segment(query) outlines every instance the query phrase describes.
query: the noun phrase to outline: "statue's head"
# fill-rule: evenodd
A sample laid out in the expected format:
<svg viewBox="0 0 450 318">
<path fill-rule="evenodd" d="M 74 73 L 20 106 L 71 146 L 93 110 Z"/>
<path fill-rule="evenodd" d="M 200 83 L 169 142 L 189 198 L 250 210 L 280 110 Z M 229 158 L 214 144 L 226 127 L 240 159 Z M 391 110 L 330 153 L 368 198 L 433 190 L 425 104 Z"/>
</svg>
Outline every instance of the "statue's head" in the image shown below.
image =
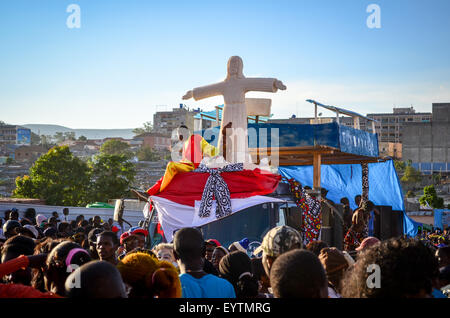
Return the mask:
<svg viewBox="0 0 450 318">
<path fill-rule="evenodd" d="M 227 79 L 230 78 L 242 78 L 244 77 L 243 72 L 243 63 L 242 59 L 238 56 L 233 56 L 228 60 L 227 71 Z"/>
</svg>

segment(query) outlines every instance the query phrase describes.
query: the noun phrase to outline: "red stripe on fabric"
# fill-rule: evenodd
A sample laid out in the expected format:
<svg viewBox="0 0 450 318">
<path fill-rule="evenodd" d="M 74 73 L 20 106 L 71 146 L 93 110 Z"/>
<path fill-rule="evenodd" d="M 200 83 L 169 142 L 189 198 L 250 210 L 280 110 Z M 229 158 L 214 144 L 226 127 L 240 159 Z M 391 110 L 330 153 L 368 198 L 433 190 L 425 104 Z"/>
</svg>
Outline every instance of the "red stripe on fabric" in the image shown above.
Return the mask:
<svg viewBox="0 0 450 318">
<path fill-rule="evenodd" d="M 220 173 L 227 184 L 230 191 L 230 195 L 232 199 L 236 199 L 245 198 L 257 195 L 266 195 L 274 192 L 278 185 L 281 179 L 281 175 L 276 175 L 266 172 L 262 173 L 260 169 L 253 170 L 245 170 L 237 172 L 226 172 Z M 177 174 L 168 186 L 160 193 L 156 196 L 170 200 L 179 204 L 188 205 L 194 207 L 196 201 L 200 201 L 202 196 L 203 190 L 209 176 L 209 173 L 202 173 L 189 172 Z"/>
</svg>

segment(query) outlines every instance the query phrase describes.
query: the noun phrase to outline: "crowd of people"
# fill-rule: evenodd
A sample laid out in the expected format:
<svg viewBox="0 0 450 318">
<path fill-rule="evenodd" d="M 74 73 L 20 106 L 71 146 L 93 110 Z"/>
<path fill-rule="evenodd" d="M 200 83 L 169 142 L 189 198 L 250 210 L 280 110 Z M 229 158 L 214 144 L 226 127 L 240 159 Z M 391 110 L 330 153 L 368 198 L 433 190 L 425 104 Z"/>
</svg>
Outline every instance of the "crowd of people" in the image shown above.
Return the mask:
<svg viewBox="0 0 450 318">
<path fill-rule="evenodd" d="M 247 250 L 249 242 L 246 238 L 224 247 L 217 239 L 204 237 L 198 228 L 183 228 L 175 232 L 173 242 L 158 244 L 151 249 L 147 246 L 149 231 L 140 227 L 132 227 L 124 232 L 110 219 L 104 222 L 98 215 L 86 221 L 82 215 L 70 222 L 61 219 L 56 212 L 48 219 L 29 208 L 20 219 L 18 210 L 6 211 L 1 234 L 0 297 L 21 298 L 210 298 L 380 298 L 425 297 L 444 298 L 450 296 L 450 247 L 447 240 L 437 244 L 431 244 L 422 237 L 412 238 L 399 237 L 383 241 L 369 235 L 340 250 L 319 240 L 313 241 L 305 246 L 301 235 L 296 229 L 285 225 L 276 227 L 268 231 L 259 247 L 250 254 Z M 346 235 L 353 230 L 364 232 L 354 225 L 360 226 L 359 218 L 365 218 L 364 212 L 354 211 Z M 369 270 L 375 263 L 381 275 L 368 277 L 374 273 Z M 448 230 L 441 235 L 448 238 Z"/>
</svg>

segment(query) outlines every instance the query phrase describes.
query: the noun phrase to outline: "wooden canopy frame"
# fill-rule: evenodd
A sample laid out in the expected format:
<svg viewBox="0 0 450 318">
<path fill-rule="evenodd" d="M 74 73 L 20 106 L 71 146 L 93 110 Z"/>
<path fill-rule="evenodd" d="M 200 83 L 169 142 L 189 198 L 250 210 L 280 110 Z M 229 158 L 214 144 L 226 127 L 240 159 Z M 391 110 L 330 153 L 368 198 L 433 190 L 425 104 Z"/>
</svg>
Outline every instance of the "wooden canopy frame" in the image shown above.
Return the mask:
<svg viewBox="0 0 450 318">
<path fill-rule="evenodd" d="M 382 162 L 387 160 L 385 158 L 364 156 L 342 152 L 336 148 L 328 146 L 308 146 L 304 147 L 290 147 L 268 148 L 249 148 L 249 152 L 252 157 L 253 161 L 259 164 L 261 158 L 275 156 L 278 158 L 278 166 L 303 165 L 312 165 L 314 168 L 314 180 L 313 185 L 315 189 L 321 188 L 321 182 L 320 178 L 321 174 L 321 165 L 325 164 L 329 165 L 334 164 L 356 164 Z"/>
</svg>

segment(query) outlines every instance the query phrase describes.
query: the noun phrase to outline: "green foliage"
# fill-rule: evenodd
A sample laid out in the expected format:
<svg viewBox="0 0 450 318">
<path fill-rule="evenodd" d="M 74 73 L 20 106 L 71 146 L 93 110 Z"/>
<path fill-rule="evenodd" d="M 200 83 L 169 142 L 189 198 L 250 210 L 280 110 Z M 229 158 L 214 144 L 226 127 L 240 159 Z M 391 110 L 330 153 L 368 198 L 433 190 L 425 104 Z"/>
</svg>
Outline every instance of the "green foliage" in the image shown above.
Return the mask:
<svg viewBox="0 0 450 318">
<path fill-rule="evenodd" d="M 141 147 L 137 152 L 137 157 L 139 161 L 157 161 L 161 159 L 159 153 L 147 146 L 145 147 Z"/>
<path fill-rule="evenodd" d="M 141 127 L 133 129 L 133 133 L 136 135 L 139 135 L 146 132 L 152 132 L 153 130 L 153 126 L 151 122 L 150 121 L 143 123 L 143 127 Z"/>
<path fill-rule="evenodd" d="M 75 136 L 75 132 L 56 132 L 53 138 L 56 142 L 58 144 L 59 144 L 67 140 L 76 140 Z"/>
<path fill-rule="evenodd" d="M 414 192 L 411 190 L 409 190 L 406 195 L 407 198 L 414 198 L 415 196 Z"/>
<path fill-rule="evenodd" d="M 78 139 L 78 141 L 87 141 L 88 140 L 87 137 L 86 137 L 82 135 L 82 137 L 81 135 Z"/>
<path fill-rule="evenodd" d="M 429 185 L 431 186 L 426 186 L 424 189 L 424 195 L 421 197 L 419 199 L 420 204 L 424 206 L 429 205 L 433 208 L 439 209 L 444 207 L 444 201 L 442 197 L 438 197 L 435 189 L 433 185 Z"/>
<path fill-rule="evenodd" d="M 12 164 L 14 162 L 13 158 L 9 157 L 6 159 L 6 164 Z"/>
<path fill-rule="evenodd" d="M 411 162 L 408 162 L 408 163 L 404 171 L 403 178 L 402 176 L 401 181 L 407 183 L 412 184 L 421 182 L 422 178 L 420 171 L 419 171 L 412 167 Z"/>
<path fill-rule="evenodd" d="M 128 161 L 128 156 L 124 155 L 118 155 L 100 154 L 95 157 L 89 163 L 91 171 L 91 186 L 90 190 L 91 196 L 91 201 L 106 201 L 111 198 L 120 198 L 127 194 L 136 174 L 136 172 L 134 164 Z"/>
<path fill-rule="evenodd" d="M 119 198 L 127 194 L 136 174 L 134 164 L 130 162 L 127 155 L 118 155 L 100 154 L 87 163 L 76 157 L 72 154 L 67 146 L 51 148 L 47 154 L 41 156 L 30 169 L 30 174 L 16 179 L 16 188 L 12 194 L 16 197 L 37 198 L 44 199 L 48 205 L 77 206 L 82 206 L 95 201 L 106 201 L 111 198 Z"/>
<path fill-rule="evenodd" d="M 403 173 L 404 172 L 406 167 L 406 163 L 402 161 L 396 160 L 394 160 L 394 165 L 397 172 L 397 174 Z"/>
<path fill-rule="evenodd" d="M 100 153 L 104 155 L 124 155 L 128 158 L 132 158 L 132 154 L 127 143 L 117 139 L 112 139 L 107 141 L 102 145 L 100 149 Z"/>
<path fill-rule="evenodd" d="M 30 175 L 16 178 L 16 188 L 13 193 L 15 197 L 24 197 L 45 199 L 47 204 L 52 205 L 57 205 L 76 206 L 85 204 L 87 199 L 89 184 L 89 166 L 78 158 L 74 157 L 67 146 L 55 147 L 51 149 L 37 160 L 30 169 Z"/>
</svg>

